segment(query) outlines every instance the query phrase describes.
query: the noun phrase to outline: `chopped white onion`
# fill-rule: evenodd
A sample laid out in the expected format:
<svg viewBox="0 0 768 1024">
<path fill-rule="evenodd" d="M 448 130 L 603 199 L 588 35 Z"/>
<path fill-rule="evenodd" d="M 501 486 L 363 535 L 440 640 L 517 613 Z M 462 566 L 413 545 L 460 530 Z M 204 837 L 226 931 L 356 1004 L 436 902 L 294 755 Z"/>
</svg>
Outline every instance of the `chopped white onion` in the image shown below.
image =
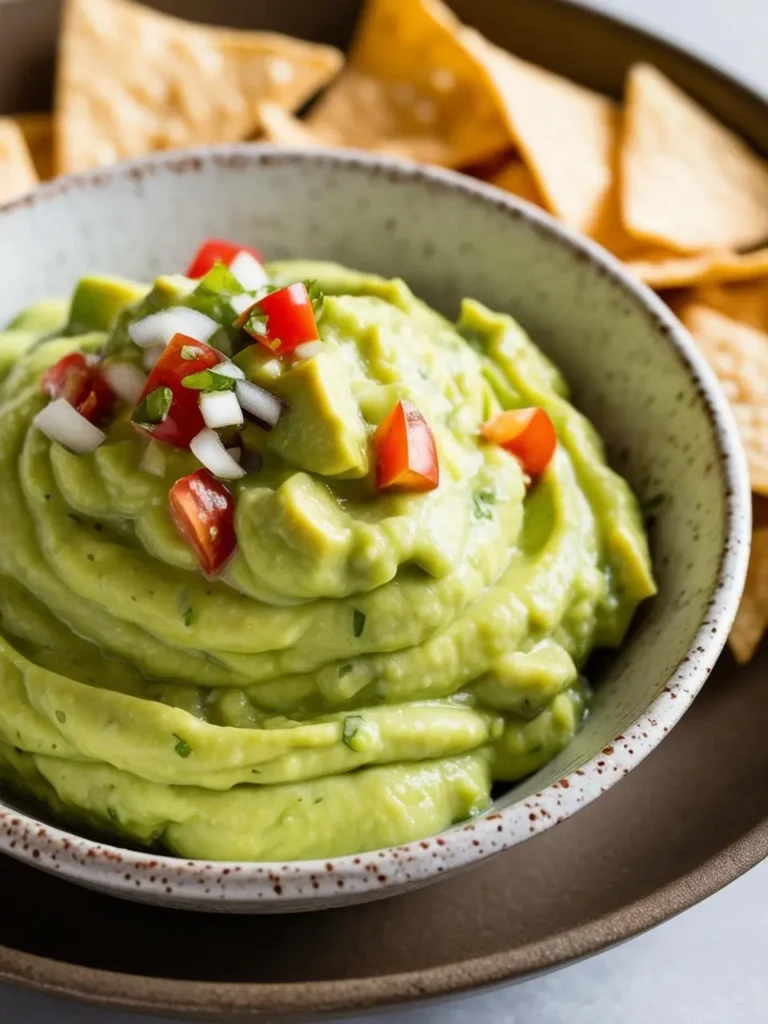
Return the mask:
<svg viewBox="0 0 768 1024">
<path fill-rule="evenodd" d="M 199 402 L 201 412 L 206 426 L 211 429 L 219 429 L 224 427 L 241 425 L 244 421 L 243 411 L 234 392 L 230 391 L 222 391 L 218 392 L 205 392 L 201 394 Z"/>
<path fill-rule="evenodd" d="M 239 403 L 243 410 L 270 427 L 274 427 L 280 417 L 283 407 L 281 402 L 273 395 L 254 384 L 248 381 L 237 381 L 235 388 L 235 394 Z"/>
<path fill-rule="evenodd" d="M 90 367 L 94 367 L 100 363 L 100 357 L 93 353 L 89 353 L 84 356 L 86 365 Z"/>
<path fill-rule="evenodd" d="M 245 471 L 227 452 L 218 434 L 213 430 L 205 428 L 190 442 L 190 449 L 195 456 L 211 473 L 222 479 L 232 480 L 241 478 L 245 475 Z"/>
<path fill-rule="evenodd" d="M 229 361 L 224 361 L 212 367 L 210 372 L 237 380 L 245 380 L 245 374 L 241 368 L 234 363 Z"/>
<path fill-rule="evenodd" d="M 128 334 L 133 342 L 143 348 L 150 348 L 161 345 L 166 346 L 176 334 L 182 334 L 204 344 L 218 329 L 218 324 L 211 318 L 195 310 L 179 306 L 159 311 L 129 325 Z"/>
<path fill-rule="evenodd" d="M 139 464 L 139 468 L 146 473 L 159 477 L 164 477 L 166 470 L 166 460 L 162 445 L 155 441 L 150 441 L 145 451 Z"/>
<path fill-rule="evenodd" d="M 230 297 L 230 306 L 237 317 L 244 313 L 254 305 L 255 299 L 254 295 L 244 292 Z"/>
<path fill-rule="evenodd" d="M 117 397 L 130 404 L 136 403 L 143 392 L 147 379 L 146 375 L 134 364 L 127 363 L 123 364 L 109 364 L 103 367 L 102 375 L 111 389 Z"/>
<path fill-rule="evenodd" d="M 225 450 L 239 465 L 242 455 L 242 449 L 239 447 L 232 447 Z"/>
<path fill-rule="evenodd" d="M 106 435 L 84 417 L 69 403 L 63 397 L 53 401 L 34 417 L 34 424 L 51 440 L 57 442 L 74 453 L 85 454 L 92 452 L 106 440 Z"/>
<path fill-rule="evenodd" d="M 145 349 L 142 356 L 142 364 L 145 370 L 149 373 L 156 365 L 159 361 L 165 350 L 165 347 L 161 345 Z"/>
<path fill-rule="evenodd" d="M 262 265 L 249 253 L 243 250 L 237 253 L 229 265 L 229 270 L 241 286 L 247 291 L 254 292 L 268 284 L 269 279 Z"/>
<path fill-rule="evenodd" d="M 301 360 L 307 360 L 316 356 L 322 352 L 323 348 L 323 342 L 319 340 L 315 340 L 303 343 L 295 348 L 294 352 L 294 356 Z"/>
</svg>

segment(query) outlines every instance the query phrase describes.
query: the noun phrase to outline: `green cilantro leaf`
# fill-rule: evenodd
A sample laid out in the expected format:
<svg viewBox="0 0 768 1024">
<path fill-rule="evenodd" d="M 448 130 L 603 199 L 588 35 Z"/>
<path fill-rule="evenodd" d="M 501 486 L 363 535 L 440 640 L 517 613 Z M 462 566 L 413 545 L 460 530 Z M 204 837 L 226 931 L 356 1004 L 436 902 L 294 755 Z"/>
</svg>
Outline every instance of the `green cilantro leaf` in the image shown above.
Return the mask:
<svg viewBox="0 0 768 1024">
<path fill-rule="evenodd" d="M 354 609 L 353 614 L 353 632 L 355 637 L 358 638 L 363 634 L 366 622 L 366 615 L 361 611 L 357 609 Z"/>
<path fill-rule="evenodd" d="M 177 741 L 174 748 L 177 755 L 186 759 L 192 754 L 192 748 L 188 742 L 179 735 L 174 733 L 172 736 Z"/>
<path fill-rule="evenodd" d="M 135 409 L 131 417 L 133 422 L 151 431 L 154 427 L 163 423 L 167 417 L 173 401 L 173 393 L 170 387 L 162 386 L 155 389 L 146 396 Z"/>
<path fill-rule="evenodd" d="M 350 749 L 357 751 L 361 749 L 360 743 L 356 739 L 364 723 L 364 718 L 360 715 L 352 715 L 345 717 L 343 722 L 342 735 L 343 743 Z"/>
</svg>

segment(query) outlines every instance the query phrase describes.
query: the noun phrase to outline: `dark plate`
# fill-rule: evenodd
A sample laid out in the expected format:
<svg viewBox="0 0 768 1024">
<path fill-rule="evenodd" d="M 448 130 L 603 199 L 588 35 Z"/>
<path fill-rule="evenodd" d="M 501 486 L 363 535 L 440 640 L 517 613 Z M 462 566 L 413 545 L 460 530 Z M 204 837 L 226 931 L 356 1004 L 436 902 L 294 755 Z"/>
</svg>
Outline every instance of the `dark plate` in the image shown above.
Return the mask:
<svg viewBox="0 0 768 1024">
<path fill-rule="evenodd" d="M 143 907 L 91 893 L 0 857 L 0 977 L 80 1000 L 189 1019 L 235 1021 L 258 1016 L 335 1014 L 460 992 L 525 977 L 597 951 L 655 925 L 719 889 L 768 854 L 768 646 L 749 668 L 737 669 L 726 654 L 703 693 L 668 740 L 621 784 L 563 824 L 470 872 L 419 892 L 361 907 L 284 918 L 208 916 Z M 458 13 L 498 42 L 574 79 L 618 96 L 627 64 L 640 59 L 655 63 L 768 155 L 768 105 L 743 87 L 676 48 L 605 17 L 558 0 L 454 0 Z M 0 7 L 0 110 L 28 110 L 48 107 L 59 3 L 48 0 L 18 0 Z M 200 20 L 274 28 L 342 44 L 348 39 L 358 4 L 353 0 L 188 0 L 155 5 Z"/>
</svg>

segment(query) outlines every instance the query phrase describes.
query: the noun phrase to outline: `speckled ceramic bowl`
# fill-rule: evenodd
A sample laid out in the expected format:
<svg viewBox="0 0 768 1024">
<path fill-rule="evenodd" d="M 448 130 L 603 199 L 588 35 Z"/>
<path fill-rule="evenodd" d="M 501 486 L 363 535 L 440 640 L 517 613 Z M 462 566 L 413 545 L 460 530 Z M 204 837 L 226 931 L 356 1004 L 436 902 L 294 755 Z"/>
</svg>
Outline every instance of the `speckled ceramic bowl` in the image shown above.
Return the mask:
<svg viewBox="0 0 768 1024">
<path fill-rule="evenodd" d="M 573 388 L 575 400 L 607 439 L 611 464 L 628 477 L 641 499 L 657 505 L 651 543 L 661 592 L 643 613 L 623 649 L 601 670 L 595 709 L 578 737 L 558 758 L 503 797 L 481 818 L 409 846 L 328 861 L 256 864 L 191 861 L 123 849 L 72 834 L 23 811 L 8 798 L 0 806 L 0 850 L 88 886 L 130 898 L 181 907 L 240 912 L 306 910 L 392 895 L 474 864 L 560 822 L 620 780 L 655 747 L 688 707 L 707 677 L 727 637 L 744 580 L 749 539 L 750 499 L 745 464 L 725 399 L 689 338 L 658 299 L 628 278 L 614 260 L 525 203 L 456 175 L 356 156 L 242 146 L 195 153 L 161 156 L 106 172 L 60 180 L 0 211 L 0 322 L 44 294 L 68 293 L 78 276 L 94 269 L 145 279 L 182 264 L 201 238 L 216 235 L 252 242 L 275 259 L 302 254 L 406 279 L 419 295 L 452 316 L 465 294 L 515 315 L 562 368 Z"/>
</svg>

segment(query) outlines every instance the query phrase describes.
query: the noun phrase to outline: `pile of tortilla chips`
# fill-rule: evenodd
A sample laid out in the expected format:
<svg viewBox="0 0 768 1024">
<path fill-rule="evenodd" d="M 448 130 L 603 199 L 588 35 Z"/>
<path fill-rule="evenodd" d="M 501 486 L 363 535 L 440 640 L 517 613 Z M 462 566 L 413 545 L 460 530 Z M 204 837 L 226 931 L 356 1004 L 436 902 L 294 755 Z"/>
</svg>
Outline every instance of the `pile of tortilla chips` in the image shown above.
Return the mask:
<svg viewBox="0 0 768 1024">
<path fill-rule="evenodd" d="M 505 52 L 459 21 L 441 0 L 366 0 L 347 59 L 334 49 L 267 32 L 214 28 L 166 16 L 128 0 L 66 0 L 61 32 L 55 114 L 0 121 L 0 202 L 31 188 L 39 177 L 94 167 L 157 150 L 256 138 L 282 145 L 354 147 L 463 170 L 542 207 L 607 248 L 666 299 L 697 340 L 731 400 L 750 463 L 757 524 L 747 592 L 730 642 L 738 660 L 750 660 L 768 627 L 768 501 L 768 448 L 768 164 L 655 68 L 641 63 L 629 68 L 622 104 Z M 306 117 L 296 115 L 316 97 Z"/>
</svg>

